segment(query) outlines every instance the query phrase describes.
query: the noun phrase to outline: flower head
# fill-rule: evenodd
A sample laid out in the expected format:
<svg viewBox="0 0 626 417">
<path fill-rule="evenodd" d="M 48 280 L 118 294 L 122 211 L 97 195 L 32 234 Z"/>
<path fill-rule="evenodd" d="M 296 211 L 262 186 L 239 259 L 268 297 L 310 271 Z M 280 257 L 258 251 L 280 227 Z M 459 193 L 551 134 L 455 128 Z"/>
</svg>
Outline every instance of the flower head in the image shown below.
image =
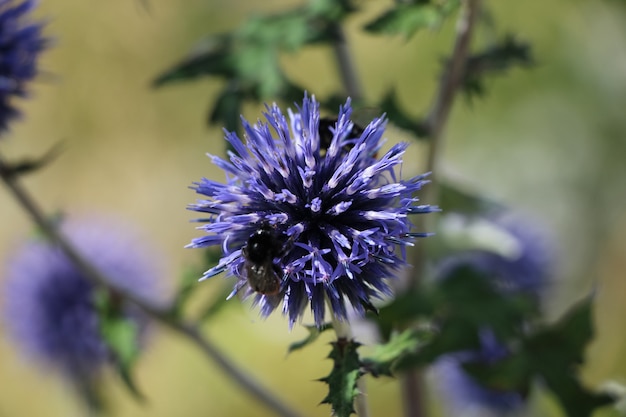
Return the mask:
<svg viewBox="0 0 626 417">
<path fill-rule="evenodd" d="M 24 97 L 27 95 L 26 88 L 26 83 L 34 79 L 37 74 L 37 60 L 39 53 L 48 46 L 49 40 L 42 35 L 42 24 L 28 22 L 28 15 L 36 5 L 36 0 L 26 0 L 20 3 L 13 0 L 0 0 L 0 134 L 7 130 L 9 121 L 18 116 L 19 112 L 14 108 L 11 102 L 14 96 Z"/>
<path fill-rule="evenodd" d="M 306 96 L 296 112 L 289 111 L 289 123 L 277 105 L 267 106 L 266 121 L 252 125 L 244 119 L 245 145 L 234 132 L 225 135 L 235 152 L 229 153 L 229 161 L 211 155 L 212 161 L 226 172 L 228 179 L 226 185 L 204 178 L 192 187 L 207 198 L 191 206 L 192 210 L 210 214 L 202 228 L 209 234 L 193 240 L 189 247 L 197 248 L 220 245 L 224 254 L 217 265 L 206 272 L 205 279 L 224 271 L 237 278 L 233 295 L 242 288 L 245 296 L 253 295 L 264 317 L 281 305 L 292 326 L 310 305 L 317 326 L 323 323 L 327 299 L 334 316 L 346 319 L 346 301 L 362 315 L 373 299 L 391 292 L 387 281 L 404 263 L 404 247 L 423 234 L 411 233 L 410 214 L 433 212 L 433 207 L 416 205 L 415 193 L 425 184 L 424 175 L 403 181 L 396 178 L 395 169 L 399 167 L 407 144 L 396 144 L 379 158 L 386 120 L 378 117 L 362 129 L 352 129 L 350 100 L 340 108 L 338 119 L 329 126 L 320 128 L 319 104 Z M 323 129 L 330 129 L 331 141 L 320 141 L 320 136 L 329 136 Z"/>
<path fill-rule="evenodd" d="M 100 322 L 95 303 L 95 288 L 82 274 L 58 247 L 45 240 L 39 239 L 27 243 L 16 251 L 6 267 L 6 282 L 4 294 L 4 322 L 11 335 L 27 354 L 45 364 L 51 365 L 71 377 L 83 378 L 93 376 L 112 359 L 112 355 L 101 335 Z M 146 299 L 153 300 L 160 298 L 156 279 L 159 275 L 153 261 L 136 248 L 141 247 L 140 241 L 121 228 L 118 230 L 110 224 L 79 221 L 63 223 L 62 230 L 70 241 L 79 249 L 83 256 L 118 286 Z M 140 329 L 140 337 L 145 331 L 146 318 L 129 306 L 122 306 L 124 315 Z"/>
</svg>

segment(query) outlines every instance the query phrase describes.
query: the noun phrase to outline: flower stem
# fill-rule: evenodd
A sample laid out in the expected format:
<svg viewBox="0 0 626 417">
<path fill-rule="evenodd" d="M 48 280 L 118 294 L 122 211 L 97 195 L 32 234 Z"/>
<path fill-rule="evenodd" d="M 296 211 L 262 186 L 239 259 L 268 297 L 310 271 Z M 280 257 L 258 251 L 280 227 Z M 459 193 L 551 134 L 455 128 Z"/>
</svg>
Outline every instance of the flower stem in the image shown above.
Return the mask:
<svg viewBox="0 0 626 417">
<path fill-rule="evenodd" d="M 357 381 L 357 388 L 359 392 L 355 399 L 355 407 L 357 416 L 362 417 L 369 417 L 370 415 L 367 400 L 367 390 L 365 381 L 363 377 L 360 377 Z M 352 334 L 350 326 L 348 322 L 339 320 L 333 316 L 332 321 L 333 328 L 335 331 L 337 339 L 352 339 Z"/>
<path fill-rule="evenodd" d="M 429 194 L 427 201 L 432 204 L 438 201 L 438 189 L 436 182 L 438 171 L 439 158 L 444 145 L 444 130 L 456 95 L 462 82 L 469 53 L 469 49 L 480 5 L 480 0 L 466 0 L 462 11 L 457 23 L 457 34 L 452 55 L 442 77 L 426 121 L 429 134 L 430 144 L 427 159 L 427 172 L 431 172 L 431 179 L 434 185 L 427 188 Z"/>
<path fill-rule="evenodd" d="M 57 245 L 85 276 L 94 283 L 114 291 L 127 301 L 135 305 L 153 318 L 194 342 L 208 358 L 215 362 L 221 370 L 238 384 L 242 388 L 278 415 L 284 417 L 298 417 L 299 413 L 291 409 L 247 373 L 239 368 L 206 337 L 200 331 L 197 323 L 187 322 L 174 316 L 169 308 L 151 302 L 114 285 L 96 268 L 80 255 L 78 251 L 58 230 L 45 216 L 40 208 L 19 181 L 18 176 L 11 170 L 10 166 L 0 154 L 0 177 L 10 192 L 21 206 L 27 213 L 33 222 L 51 242 Z"/>
<path fill-rule="evenodd" d="M 339 69 L 340 77 L 345 87 L 347 94 L 351 97 L 354 102 L 358 103 L 362 101 L 364 97 L 359 79 L 351 57 L 345 34 L 342 27 L 339 25 L 335 25 L 334 28 L 335 42 L 333 42 L 333 49 Z"/>
<path fill-rule="evenodd" d="M 429 139 L 429 146 L 426 164 L 432 183 L 424 189 L 423 200 L 428 204 L 436 205 L 439 198 L 438 176 L 439 172 L 439 161 L 444 145 L 444 130 L 457 93 L 461 84 L 469 54 L 470 45 L 480 5 L 480 0 L 465 0 L 462 10 L 457 22 L 457 29 L 452 55 L 443 73 L 426 121 Z M 413 369 L 403 375 L 402 384 L 405 417 L 423 417 L 427 414 L 424 409 L 423 386 L 422 376 L 419 369 Z M 418 245 L 413 253 L 411 261 L 414 273 L 409 282 L 408 291 L 414 291 L 418 288 L 424 270 L 425 256 L 423 245 Z M 430 216 L 420 216 L 418 226 L 419 230 L 431 230 L 434 228 L 424 223 L 433 220 Z"/>
</svg>

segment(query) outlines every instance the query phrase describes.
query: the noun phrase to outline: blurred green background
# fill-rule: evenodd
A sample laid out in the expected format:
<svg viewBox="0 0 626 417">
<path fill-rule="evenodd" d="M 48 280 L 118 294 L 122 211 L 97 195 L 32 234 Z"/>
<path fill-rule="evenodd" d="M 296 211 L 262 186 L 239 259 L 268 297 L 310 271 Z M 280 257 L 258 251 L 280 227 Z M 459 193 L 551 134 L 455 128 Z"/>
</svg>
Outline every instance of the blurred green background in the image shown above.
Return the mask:
<svg viewBox="0 0 626 417">
<path fill-rule="evenodd" d="M 457 101 L 447 129 L 443 168 L 447 176 L 526 212 L 550 230 L 558 244 L 559 268 L 547 302 L 548 317 L 556 318 L 573 302 L 595 287 L 597 338 L 589 350 L 584 379 L 594 387 L 611 378 L 626 381 L 626 346 L 622 324 L 626 313 L 626 244 L 626 163 L 626 4 L 619 1 L 530 0 L 525 2 L 488 1 L 497 34 L 512 31 L 533 44 L 537 66 L 529 71 L 517 70 L 488 82 L 488 98 L 470 103 Z M 178 61 L 203 34 L 230 30 L 251 14 L 282 9 L 286 1 L 186 1 L 148 0 L 148 7 L 136 0 L 58 0 L 41 2 L 37 15 L 48 20 L 46 33 L 55 39 L 55 46 L 45 53 L 41 64 L 44 73 L 32 88 L 32 98 L 18 103 L 26 117 L 13 125 L 13 133 L 1 144 L 6 155 L 16 157 L 41 154 L 61 140 L 65 146 L 61 157 L 45 170 L 25 178 L 25 183 L 49 212 L 113 214 L 134 221 L 149 237 L 150 244 L 170 257 L 164 274 L 172 288 L 185 268 L 200 262 L 201 253 L 182 248 L 196 233 L 186 206 L 197 198 L 187 185 L 203 176 L 224 179 L 205 156 L 205 152 L 219 154 L 223 149 L 221 129 L 205 127 L 209 106 L 220 86 L 220 80 L 204 80 L 152 90 L 148 85 L 155 76 Z M 240 391 L 188 343 L 160 327 L 137 369 L 137 381 L 149 399 L 145 405 L 136 404 L 111 375 L 107 378 L 115 416 L 270 416 L 269 412 Z M 324 385 L 315 381 L 329 372 L 328 335 L 308 349 L 286 356 L 287 345 L 305 335 L 301 328 L 289 332 L 287 323 L 279 314 L 262 321 L 256 311 L 234 299 L 220 316 L 206 326 L 206 331 L 234 360 L 279 393 L 282 398 L 309 416 L 329 416 L 329 407 L 317 404 L 324 396 Z M 452 20 L 437 32 L 422 32 L 410 40 L 363 35 L 360 27 L 388 5 L 384 2 L 363 1 L 364 12 L 348 22 L 348 37 L 367 97 L 373 101 L 394 85 L 404 106 L 415 116 L 426 110 L 435 88 L 441 59 L 450 49 L 454 28 Z M 0 337 L 0 416 L 79 416 L 84 414 L 62 379 L 29 363 L 5 336 Z M 332 52 L 323 46 L 282 58 L 289 76 L 322 98 L 339 86 Z M 12 247 L 32 231 L 29 221 L 3 189 L 0 193 L 0 262 L 6 262 Z M 372 415 L 399 415 L 399 390 L 394 379 L 368 380 Z M 406 161 L 403 175 L 420 172 L 425 149 L 416 143 Z M 534 396 L 536 415 L 561 415 L 549 397 Z M 200 284 L 197 304 L 220 290 L 222 278 Z M 410 137 L 392 127 L 386 136 L 410 141 Z M 261 108 L 249 107 L 245 115 L 255 120 Z M 432 392 L 430 406 L 437 410 L 439 400 Z M 476 42 L 485 41 L 490 33 L 481 30 Z"/>
</svg>

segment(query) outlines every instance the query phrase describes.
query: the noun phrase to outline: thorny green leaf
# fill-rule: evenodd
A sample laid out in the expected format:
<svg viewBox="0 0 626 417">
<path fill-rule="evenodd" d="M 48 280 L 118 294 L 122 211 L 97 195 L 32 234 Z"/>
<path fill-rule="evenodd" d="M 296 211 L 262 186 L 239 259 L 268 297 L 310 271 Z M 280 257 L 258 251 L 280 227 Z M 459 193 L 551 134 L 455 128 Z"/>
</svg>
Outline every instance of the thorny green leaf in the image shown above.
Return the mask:
<svg viewBox="0 0 626 417">
<path fill-rule="evenodd" d="M 521 295 L 511 295 L 503 297 L 490 282 L 489 278 L 470 268 L 463 267 L 458 269 L 447 279 L 422 292 L 403 295 L 381 309 L 377 322 L 383 334 L 388 334 L 389 328 L 407 325 L 421 318 L 432 321 L 434 328 L 432 335 L 416 352 L 405 355 L 397 360 L 394 365 L 398 370 L 425 365 L 431 363 L 442 355 L 456 351 L 478 348 L 480 342 L 478 336 L 481 328 L 490 328 L 499 339 L 506 340 L 519 336 L 525 322 L 537 313 L 536 303 L 531 298 Z"/>
<path fill-rule="evenodd" d="M 288 348 L 288 353 L 301 349 L 316 341 L 318 339 L 322 332 L 333 328 L 332 324 L 327 323 L 319 327 L 313 325 L 309 325 L 303 326 L 308 332 L 308 336 L 300 341 L 292 343 Z"/>
<path fill-rule="evenodd" d="M 241 123 L 240 116 L 242 113 L 242 108 L 245 98 L 245 93 L 235 81 L 232 81 L 221 91 L 215 102 L 210 114 L 209 119 L 209 124 L 217 124 L 222 126 L 227 130 L 233 132 L 237 132 L 240 128 Z"/>
<path fill-rule="evenodd" d="M 409 329 L 401 333 L 392 336 L 389 342 L 376 346 L 372 354 L 362 360 L 363 369 L 371 374 L 375 377 L 382 375 L 391 376 L 394 368 L 394 364 L 401 358 L 407 354 L 415 352 L 421 344 L 428 340 L 431 335 L 430 331 L 422 329 L 415 330 Z"/>
<path fill-rule="evenodd" d="M 199 77 L 208 75 L 221 76 L 228 78 L 234 77 L 235 73 L 233 58 L 233 35 L 226 32 L 209 36 L 196 45 L 189 55 L 180 62 L 164 72 L 153 81 L 153 87 L 159 87 L 174 82 L 191 80 Z"/>
<path fill-rule="evenodd" d="M 362 375 L 360 362 L 357 350 L 360 344 L 352 340 L 348 340 L 344 338 L 340 338 L 335 342 L 331 343 L 332 349 L 328 357 L 333 360 L 333 368 L 331 372 L 327 377 L 320 379 L 320 381 L 327 383 L 329 391 L 322 403 L 330 404 L 333 411 L 333 415 L 339 417 L 348 417 L 355 412 L 354 407 L 354 399 L 358 395 L 357 382 L 358 378 Z"/>
<path fill-rule="evenodd" d="M 555 394 L 566 414 L 571 417 L 590 417 L 595 409 L 611 403 L 613 399 L 607 395 L 592 392 L 583 386 L 578 373 L 578 368 L 584 361 L 584 350 L 593 337 L 592 310 L 592 297 L 588 297 L 570 310 L 560 321 L 553 325 L 545 327 L 523 338 L 520 346 L 504 359 L 489 366 L 485 365 L 466 364 L 466 369 L 487 386 L 501 389 L 522 391 L 527 390 L 533 380 L 538 378 Z"/>
<path fill-rule="evenodd" d="M 432 29 L 440 26 L 445 19 L 458 8 L 460 4 L 460 0 L 431 0 L 433 1 L 400 2 L 396 2 L 394 8 L 388 10 L 380 16 L 367 24 L 366 23 L 365 30 L 376 34 L 399 35 L 404 35 L 405 38 L 409 38 L 421 29 L 428 28 Z"/>
<path fill-rule="evenodd" d="M 471 100 L 475 96 L 482 97 L 485 92 L 485 78 L 490 75 L 501 74 L 514 67 L 521 67 L 528 68 L 534 64 L 530 44 L 518 40 L 510 34 L 505 37 L 503 41 L 488 48 L 482 52 L 470 56 L 467 61 L 462 81 L 462 88 L 467 98 Z"/>
</svg>

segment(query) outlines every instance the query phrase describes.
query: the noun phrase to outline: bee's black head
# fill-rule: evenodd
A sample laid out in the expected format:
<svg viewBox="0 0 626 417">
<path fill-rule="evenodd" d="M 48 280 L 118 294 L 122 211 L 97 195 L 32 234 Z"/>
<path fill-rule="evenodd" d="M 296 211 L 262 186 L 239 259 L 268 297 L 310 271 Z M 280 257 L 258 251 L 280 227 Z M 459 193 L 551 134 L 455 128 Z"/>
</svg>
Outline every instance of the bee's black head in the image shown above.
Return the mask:
<svg viewBox="0 0 626 417">
<path fill-rule="evenodd" d="M 277 254 L 281 246 L 274 230 L 270 225 L 263 225 L 249 237 L 246 247 L 246 257 L 252 262 L 258 264 L 264 263 L 272 260 Z"/>
<path fill-rule="evenodd" d="M 320 140 L 320 149 L 324 150 L 328 150 L 331 144 L 333 138 L 333 134 L 331 128 L 335 126 L 338 120 L 337 118 L 323 117 L 325 118 L 320 118 L 319 123 L 318 131 Z M 346 139 L 351 140 L 357 139 L 363 134 L 364 130 L 362 127 L 354 123 L 349 134 Z M 347 146 L 345 150 L 349 151 L 351 147 Z"/>
</svg>

